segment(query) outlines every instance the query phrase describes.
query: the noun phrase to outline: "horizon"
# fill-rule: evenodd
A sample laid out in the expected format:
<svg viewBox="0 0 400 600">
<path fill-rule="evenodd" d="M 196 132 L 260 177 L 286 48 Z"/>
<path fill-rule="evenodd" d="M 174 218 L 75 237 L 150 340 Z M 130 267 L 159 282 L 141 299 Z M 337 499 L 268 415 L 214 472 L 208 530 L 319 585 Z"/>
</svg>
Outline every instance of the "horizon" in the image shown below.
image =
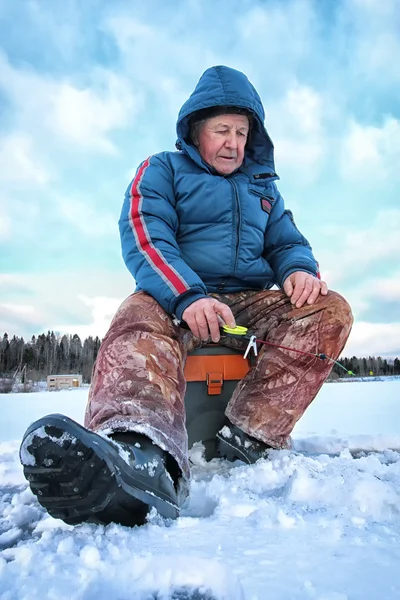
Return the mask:
<svg viewBox="0 0 400 600">
<path fill-rule="evenodd" d="M 6 331 L 0 339 L 0 344 L 6 334 L 9 342 L 14 337 L 24 342 L 24 344 L 31 344 L 34 337 L 37 343 L 38 338 L 42 336 L 46 337 L 49 335 L 54 335 L 57 342 L 61 341 L 62 337 L 69 336 L 70 339 L 77 335 L 83 346 L 84 342 L 90 339 L 93 341 L 99 340 L 100 344 L 102 341 L 102 337 L 95 335 L 91 335 L 82 338 L 78 333 L 64 333 L 51 330 L 38 334 L 34 334 L 27 340 L 24 336 L 20 336 L 17 334 L 10 334 Z M 353 355 L 351 356 L 343 352 L 335 362 L 335 363 L 339 363 L 344 360 L 351 360 L 354 358 L 357 360 L 366 360 L 373 359 L 371 360 L 381 359 L 389 364 L 393 364 L 395 361 L 400 359 L 400 356 L 394 355 L 383 356 L 377 355 Z M 400 377 L 397 375 L 387 375 L 389 376 Z M 346 350 L 345 346 L 344 350 Z"/>
<path fill-rule="evenodd" d="M 351 304 L 356 322 L 342 356 L 400 357 L 400 209 L 396 201 L 400 184 L 400 107 L 397 100 L 400 81 L 400 4 L 394 0 L 340 0 L 330 4 L 313 0 L 196 2 L 175 1 L 167 6 L 155 0 L 133 7 L 127 0 L 82 5 L 76 0 L 67 0 L 62 4 L 22 3 L 5 0 L 0 9 L 0 209 L 0 331 L 26 339 L 48 331 L 103 338 L 117 308 L 136 286 L 121 257 L 118 224 L 124 193 L 140 162 L 150 154 L 174 149 L 177 113 L 206 68 L 222 63 L 245 72 L 260 94 L 266 111 L 266 127 L 274 143 L 278 186 L 301 232 L 309 240 L 328 286 L 344 295 Z"/>
</svg>

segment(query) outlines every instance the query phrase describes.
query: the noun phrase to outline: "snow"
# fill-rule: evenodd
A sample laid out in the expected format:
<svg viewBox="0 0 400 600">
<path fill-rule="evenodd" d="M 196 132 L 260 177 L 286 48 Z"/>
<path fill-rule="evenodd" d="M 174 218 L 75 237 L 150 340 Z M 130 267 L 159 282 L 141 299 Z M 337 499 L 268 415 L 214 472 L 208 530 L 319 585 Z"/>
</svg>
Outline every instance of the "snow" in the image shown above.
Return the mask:
<svg viewBox="0 0 400 600">
<path fill-rule="evenodd" d="M 47 516 L 27 487 L 18 458 L 19 440 L 30 423 L 45 414 L 60 411 L 82 423 L 87 395 L 86 389 L 0 396 L 0 600 L 37 600 L 41 599 L 74 600 L 160 600 L 174 597 L 171 590 L 198 587 L 211 591 L 217 600 L 392 600 L 400 598 L 400 451 L 400 422 L 400 379 L 369 382 L 327 383 L 294 431 L 294 451 L 274 451 L 269 458 L 251 466 L 216 460 L 206 464 L 199 444 L 192 450 L 193 478 L 190 499 L 177 521 L 166 521 L 153 511 L 146 526 L 130 529 L 112 524 L 107 527 L 85 524 L 74 528 Z M 377 450 L 372 454 L 352 458 L 350 451 Z"/>
</svg>

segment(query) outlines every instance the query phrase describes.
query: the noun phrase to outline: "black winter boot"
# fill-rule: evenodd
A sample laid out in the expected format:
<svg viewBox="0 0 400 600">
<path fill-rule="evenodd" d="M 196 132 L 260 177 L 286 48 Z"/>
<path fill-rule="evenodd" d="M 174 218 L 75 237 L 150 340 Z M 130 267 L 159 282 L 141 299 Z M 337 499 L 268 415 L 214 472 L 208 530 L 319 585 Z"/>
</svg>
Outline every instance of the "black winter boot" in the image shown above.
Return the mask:
<svg viewBox="0 0 400 600">
<path fill-rule="evenodd" d="M 221 458 L 224 458 L 230 461 L 240 460 L 248 464 L 252 464 L 261 458 L 268 458 L 268 453 L 272 448 L 266 444 L 250 436 L 244 432 L 238 427 L 226 419 L 226 423 L 217 434 L 217 452 Z"/>
<path fill-rule="evenodd" d="M 149 509 L 154 506 L 163 517 L 175 519 L 179 514 L 179 510 L 185 498 L 185 493 L 181 492 L 179 467 L 171 456 L 153 443 L 147 436 L 134 433 L 115 433 L 111 439 L 88 430 L 69 418 L 59 414 L 51 414 L 33 423 L 26 431 L 20 449 L 20 457 L 25 476 L 38 500 L 50 515 L 72 525 L 84 522 L 107 524 L 113 522 L 129 526 L 144 524 Z"/>
</svg>

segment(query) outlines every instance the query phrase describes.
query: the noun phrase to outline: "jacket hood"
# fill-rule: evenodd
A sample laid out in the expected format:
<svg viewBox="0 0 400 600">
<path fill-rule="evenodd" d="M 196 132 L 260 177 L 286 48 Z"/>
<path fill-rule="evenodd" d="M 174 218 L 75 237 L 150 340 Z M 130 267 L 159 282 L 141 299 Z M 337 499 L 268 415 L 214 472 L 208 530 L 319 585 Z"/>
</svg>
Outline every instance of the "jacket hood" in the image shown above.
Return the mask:
<svg viewBox="0 0 400 600">
<path fill-rule="evenodd" d="M 177 124 L 178 148 L 183 150 L 197 163 L 205 164 L 196 148 L 191 143 L 189 137 L 189 121 L 192 114 L 199 110 L 217 106 L 231 106 L 243 108 L 249 110 L 254 116 L 250 139 L 246 146 L 244 161 L 241 170 L 249 170 L 253 174 L 267 170 L 274 171 L 274 149 L 273 144 L 264 126 L 265 112 L 259 95 L 254 87 L 242 72 L 225 66 L 214 66 L 204 72 L 190 97 L 183 105 L 179 112 Z"/>
</svg>

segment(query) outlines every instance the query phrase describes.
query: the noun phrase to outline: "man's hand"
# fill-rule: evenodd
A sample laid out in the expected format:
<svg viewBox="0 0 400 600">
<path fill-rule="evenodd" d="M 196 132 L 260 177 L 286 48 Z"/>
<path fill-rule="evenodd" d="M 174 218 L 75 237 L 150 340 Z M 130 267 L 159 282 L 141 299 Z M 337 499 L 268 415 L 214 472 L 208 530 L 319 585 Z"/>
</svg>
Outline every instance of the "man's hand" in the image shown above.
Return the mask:
<svg viewBox="0 0 400 600">
<path fill-rule="evenodd" d="M 296 271 L 287 277 L 283 284 L 283 288 L 287 296 L 291 299 L 291 303 L 297 308 L 302 307 L 305 303 L 312 305 L 316 300 L 319 295 L 327 295 L 328 291 L 326 282 L 320 280 L 314 276 L 302 271 Z"/>
<path fill-rule="evenodd" d="M 193 334 L 202 341 L 206 341 L 211 337 L 212 341 L 216 343 L 220 338 L 220 323 L 225 324 L 231 327 L 235 327 L 235 320 L 232 311 L 226 304 L 222 303 L 215 299 L 211 298 L 203 298 L 194 302 L 185 309 L 182 315 L 183 320 L 185 320 Z"/>
</svg>

